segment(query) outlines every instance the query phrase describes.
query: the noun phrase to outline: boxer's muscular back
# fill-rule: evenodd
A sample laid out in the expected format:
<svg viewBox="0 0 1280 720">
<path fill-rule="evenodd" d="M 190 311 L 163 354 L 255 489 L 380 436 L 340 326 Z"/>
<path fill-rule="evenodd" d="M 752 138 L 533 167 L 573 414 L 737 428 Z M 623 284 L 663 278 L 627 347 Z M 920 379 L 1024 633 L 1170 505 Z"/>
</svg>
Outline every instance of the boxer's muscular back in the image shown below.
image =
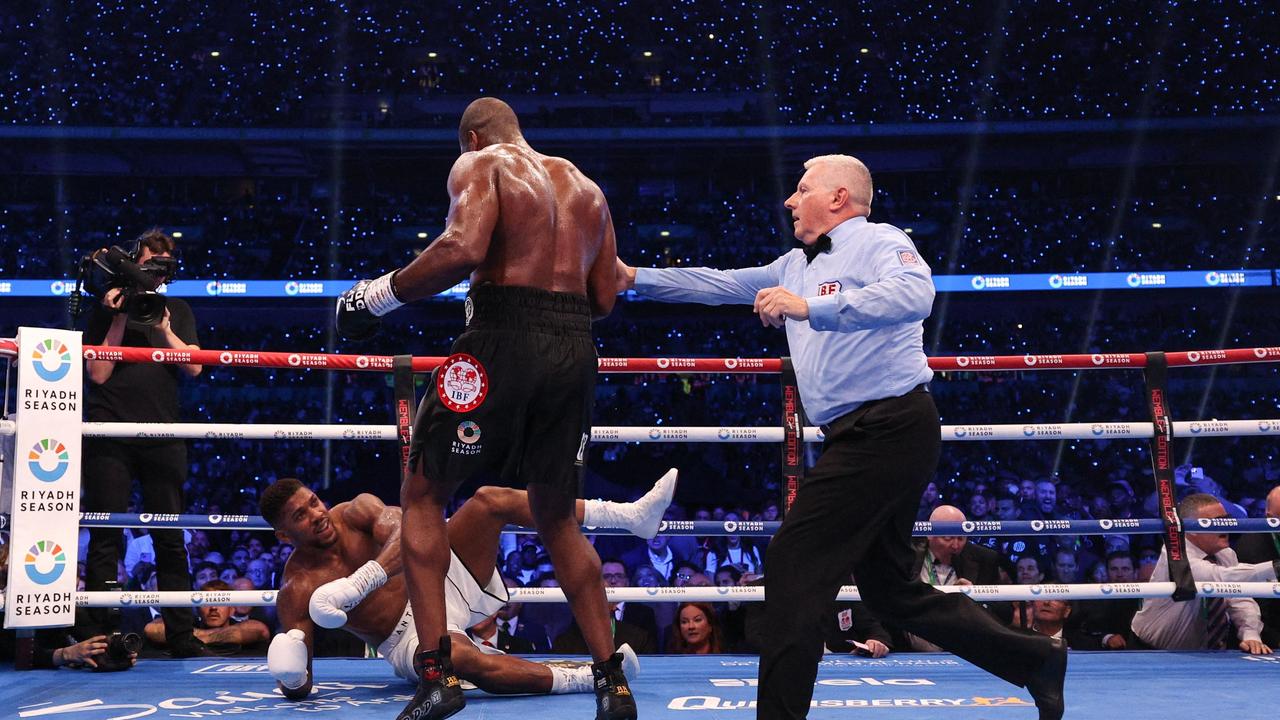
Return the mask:
<svg viewBox="0 0 1280 720">
<path fill-rule="evenodd" d="M 396 278 L 402 299 L 409 301 L 440 292 L 457 282 L 456 271 L 469 272 L 473 284 L 487 283 L 531 287 L 587 297 L 596 318 L 611 312 L 616 294 L 615 269 L 616 245 L 607 203 L 599 187 L 565 159 L 541 155 L 524 144 L 498 144 L 463 154 L 453 165 L 448 182 L 451 203 L 445 232 Z"/>
<path fill-rule="evenodd" d="M 497 159 L 493 164 L 484 166 L 483 171 L 492 172 L 495 180 L 495 198 L 499 206 L 498 219 L 486 257 L 473 273 L 473 282 L 525 286 L 587 296 L 589 272 L 603 247 L 608 216 L 603 195 L 596 185 L 566 160 L 542 155 L 521 146 L 502 143 L 477 152 Z"/>
</svg>

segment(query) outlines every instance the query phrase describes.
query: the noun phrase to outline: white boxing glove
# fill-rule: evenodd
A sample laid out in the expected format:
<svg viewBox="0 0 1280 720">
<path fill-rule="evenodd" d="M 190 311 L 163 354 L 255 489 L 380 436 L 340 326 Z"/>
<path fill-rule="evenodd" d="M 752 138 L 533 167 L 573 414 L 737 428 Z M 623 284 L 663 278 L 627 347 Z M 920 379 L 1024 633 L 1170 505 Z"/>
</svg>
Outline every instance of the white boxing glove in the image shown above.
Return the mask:
<svg viewBox="0 0 1280 720">
<path fill-rule="evenodd" d="M 348 611 L 360 603 L 367 595 L 383 585 L 387 580 L 387 575 L 381 565 L 372 559 L 349 576 L 332 581 L 321 586 L 312 593 L 309 604 L 309 615 L 317 625 L 329 629 L 341 628 L 346 622 Z"/>
<path fill-rule="evenodd" d="M 301 688 L 308 681 L 308 651 L 303 630 L 291 629 L 286 633 L 276 634 L 270 645 L 268 653 L 268 668 L 270 673 L 284 688 L 291 689 Z"/>
</svg>

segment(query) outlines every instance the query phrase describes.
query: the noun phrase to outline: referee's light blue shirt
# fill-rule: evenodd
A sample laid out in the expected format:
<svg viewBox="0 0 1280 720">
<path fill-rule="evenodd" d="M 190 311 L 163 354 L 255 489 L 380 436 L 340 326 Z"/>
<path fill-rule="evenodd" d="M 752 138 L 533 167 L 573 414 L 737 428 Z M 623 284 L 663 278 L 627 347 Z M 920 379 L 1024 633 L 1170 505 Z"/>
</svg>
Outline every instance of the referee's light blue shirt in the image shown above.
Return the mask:
<svg viewBox="0 0 1280 720">
<path fill-rule="evenodd" d="M 711 304 L 752 304 L 759 290 L 780 286 L 808 300 L 810 316 L 807 321 L 786 320 L 785 327 L 801 396 L 808 417 L 815 423 L 826 425 L 870 400 L 899 396 L 933 377 L 923 350 L 923 320 L 930 314 L 935 293 L 930 271 L 907 236 L 898 228 L 857 217 L 845 221 L 826 233 L 833 240 L 830 252 L 818 254 L 809 265 L 801 248 L 792 250 L 767 266 L 729 270 L 702 268 L 637 269 L 635 291 L 643 296 L 662 301 Z"/>
</svg>

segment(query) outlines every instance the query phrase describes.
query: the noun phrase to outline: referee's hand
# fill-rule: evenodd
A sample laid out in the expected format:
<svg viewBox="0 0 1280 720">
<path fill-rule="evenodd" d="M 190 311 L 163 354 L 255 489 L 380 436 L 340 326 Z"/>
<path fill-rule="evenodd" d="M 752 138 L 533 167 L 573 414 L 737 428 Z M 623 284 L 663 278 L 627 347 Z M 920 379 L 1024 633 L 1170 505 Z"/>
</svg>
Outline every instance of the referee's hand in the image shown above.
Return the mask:
<svg viewBox="0 0 1280 720">
<path fill-rule="evenodd" d="M 809 316 L 809 308 L 806 300 L 783 287 L 777 286 L 759 291 L 754 302 L 753 309 L 760 317 L 763 325 L 778 328 L 783 327 L 787 319 L 798 320 L 807 320 Z"/>
</svg>

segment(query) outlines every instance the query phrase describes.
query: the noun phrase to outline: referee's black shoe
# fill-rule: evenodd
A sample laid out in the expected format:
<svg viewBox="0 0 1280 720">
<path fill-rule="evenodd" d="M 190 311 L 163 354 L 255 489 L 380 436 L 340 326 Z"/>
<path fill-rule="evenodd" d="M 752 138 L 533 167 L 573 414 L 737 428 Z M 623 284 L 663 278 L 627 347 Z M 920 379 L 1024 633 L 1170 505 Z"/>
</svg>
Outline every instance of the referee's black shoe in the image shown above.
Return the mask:
<svg viewBox="0 0 1280 720">
<path fill-rule="evenodd" d="M 593 663 L 591 667 L 594 680 L 594 687 L 597 700 L 596 720 L 637 720 L 637 707 L 622 666 L 623 658 L 622 653 L 615 653 L 605 661 Z"/>
<path fill-rule="evenodd" d="M 1039 711 L 1039 720 L 1061 720 L 1064 713 L 1064 684 L 1067 661 L 1067 646 L 1065 640 L 1058 638 L 1051 638 L 1052 647 L 1050 654 L 1042 665 L 1027 681 L 1026 688 L 1032 696 Z"/>
<path fill-rule="evenodd" d="M 397 716 L 397 720 L 442 720 L 455 714 L 464 708 L 465 700 L 460 681 L 454 671 L 451 659 L 451 639 L 447 634 L 441 638 L 438 650 L 418 652 L 414 657 L 413 666 L 418 678 L 417 690 L 412 700 Z"/>
</svg>

